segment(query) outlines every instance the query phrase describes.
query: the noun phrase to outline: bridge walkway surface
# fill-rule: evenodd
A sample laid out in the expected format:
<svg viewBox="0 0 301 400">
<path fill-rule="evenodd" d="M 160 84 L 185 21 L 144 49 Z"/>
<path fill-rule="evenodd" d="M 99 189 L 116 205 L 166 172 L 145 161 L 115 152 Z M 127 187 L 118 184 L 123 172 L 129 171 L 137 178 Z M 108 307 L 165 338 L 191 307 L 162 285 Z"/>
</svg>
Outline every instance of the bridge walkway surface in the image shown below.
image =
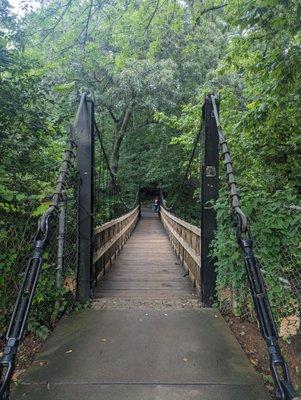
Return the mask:
<svg viewBox="0 0 301 400">
<path fill-rule="evenodd" d="M 35 400 L 239 400 L 266 400 L 270 398 L 264 386 L 217 309 L 201 308 L 197 296 L 189 279 L 183 276 L 184 271 L 173 251 L 158 215 L 144 210 L 135 230 L 103 280 L 97 286 L 92 308 L 76 312 L 63 318 L 50 336 L 45 345 L 13 395 L 14 400 L 28 399 Z"/>
</svg>

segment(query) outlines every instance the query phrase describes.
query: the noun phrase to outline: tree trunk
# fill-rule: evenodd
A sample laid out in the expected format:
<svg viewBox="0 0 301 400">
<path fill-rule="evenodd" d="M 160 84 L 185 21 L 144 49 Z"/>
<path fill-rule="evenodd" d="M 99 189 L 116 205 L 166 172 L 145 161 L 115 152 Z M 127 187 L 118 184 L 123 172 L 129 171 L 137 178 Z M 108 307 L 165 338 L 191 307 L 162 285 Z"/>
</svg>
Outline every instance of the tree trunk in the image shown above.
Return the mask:
<svg viewBox="0 0 301 400">
<path fill-rule="evenodd" d="M 111 168 L 114 175 L 115 177 L 118 171 L 118 166 L 120 154 L 120 151 L 123 139 L 124 139 L 127 128 L 131 115 L 132 111 L 131 107 L 128 107 L 124 112 L 122 116 L 119 120 L 115 120 L 117 133 L 113 147 L 113 149 L 111 159 Z M 112 179 L 110 179 L 110 186 L 114 185 L 113 184 Z"/>
<path fill-rule="evenodd" d="M 112 155 L 111 160 L 111 168 L 114 175 L 116 175 L 118 170 L 118 165 L 120 153 L 120 150 L 123 139 L 125 135 L 125 132 L 118 132 L 117 136 L 114 143 Z"/>
</svg>

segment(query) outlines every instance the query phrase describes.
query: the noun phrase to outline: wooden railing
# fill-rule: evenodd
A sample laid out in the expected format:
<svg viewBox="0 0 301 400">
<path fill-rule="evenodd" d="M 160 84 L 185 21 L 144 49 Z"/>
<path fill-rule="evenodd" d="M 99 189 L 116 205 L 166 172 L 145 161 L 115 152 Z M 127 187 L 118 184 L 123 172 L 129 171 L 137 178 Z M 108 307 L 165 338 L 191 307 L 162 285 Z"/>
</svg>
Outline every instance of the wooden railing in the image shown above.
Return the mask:
<svg viewBox="0 0 301 400">
<path fill-rule="evenodd" d="M 140 207 L 138 205 L 128 213 L 116 219 L 110 221 L 94 229 L 94 248 L 93 261 L 95 274 L 95 278 L 98 279 L 105 274 L 107 268 L 111 265 L 113 260 L 129 237 L 133 230 L 139 218 L 140 211 Z"/>
<path fill-rule="evenodd" d="M 180 259 L 190 278 L 193 282 L 198 292 L 200 291 L 200 265 L 201 261 L 200 250 L 200 238 L 201 232 L 199 228 L 178 218 L 172 214 L 163 207 L 161 207 L 160 213 L 161 219 L 169 237 L 172 245 L 177 255 Z"/>
</svg>

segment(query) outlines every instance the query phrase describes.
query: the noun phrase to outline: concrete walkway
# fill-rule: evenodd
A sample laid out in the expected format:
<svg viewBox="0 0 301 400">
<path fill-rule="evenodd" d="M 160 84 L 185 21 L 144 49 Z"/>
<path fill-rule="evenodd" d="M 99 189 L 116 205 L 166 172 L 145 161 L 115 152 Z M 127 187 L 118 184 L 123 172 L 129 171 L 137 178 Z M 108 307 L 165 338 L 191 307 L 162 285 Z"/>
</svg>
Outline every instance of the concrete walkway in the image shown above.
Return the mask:
<svg viewBox="0 0 301 400">
<path fill-rule="evenodd" d="M 17 400 L 25 399 L 36 400 L 240 400 L 267 400 L 269 397 L 261 381 L 218 311 L 213 309 L 200 309 L 189 279 L 183 277 L 183 270 L 172 252 L 167 238 L 155 214 L 148 214 L 141 219 L 136 230 L 117 259 L 106 279 L 96 291 L 98 298 L 91 309 L 81 311 L 63 319 L 47 341 L 44 348 L 19 386 L 13 398 Z"/>
</svg>

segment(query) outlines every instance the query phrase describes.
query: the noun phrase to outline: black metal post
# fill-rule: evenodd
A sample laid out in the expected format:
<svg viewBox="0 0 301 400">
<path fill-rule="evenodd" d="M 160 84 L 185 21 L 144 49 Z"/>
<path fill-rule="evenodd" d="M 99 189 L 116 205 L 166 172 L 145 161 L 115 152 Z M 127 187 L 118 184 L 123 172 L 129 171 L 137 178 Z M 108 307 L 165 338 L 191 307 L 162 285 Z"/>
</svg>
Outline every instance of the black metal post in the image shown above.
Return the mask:
<svg viewBox="0 0 301 400">
<path fill-rule="evenodd" d="M 219 140 L 217 127 L 213 112 L 213 107 L 210 95 L 206 95 L 205 102 L 203 107 L 204 141 L 204 149 L 201 172 L 201 291 L 203 306 L 210 307 L 214 302 L 216 284 L 216 277 L 214 261 L 210 255 L 210 245 L 214 237 L 214 232 L 217 226 L 216 217 L 216 212 L 213 207 L 213 204 L 218 197 L 218 190 L 219 176 L 218 172 L 219 162 Z"/>
<path fill-rule="evenodd" d="M 78 222 L 79 226 L 78 243 L 78 264 L 77 287 L 77 300 L 82 303 L 86 302 L 90 299 L 91 295 L 93 275 L 93 255 L 92 251 L 93 245 L 93 219 L 94 181 L 93 177 L 94 173 L 94 105 L 91 96 L 86 94 L 84 100 L 79 108 L 78 112 L 76 129 L 77 137 L 77 167 L 79 183 L 78 204 Z"/>
</svg>

